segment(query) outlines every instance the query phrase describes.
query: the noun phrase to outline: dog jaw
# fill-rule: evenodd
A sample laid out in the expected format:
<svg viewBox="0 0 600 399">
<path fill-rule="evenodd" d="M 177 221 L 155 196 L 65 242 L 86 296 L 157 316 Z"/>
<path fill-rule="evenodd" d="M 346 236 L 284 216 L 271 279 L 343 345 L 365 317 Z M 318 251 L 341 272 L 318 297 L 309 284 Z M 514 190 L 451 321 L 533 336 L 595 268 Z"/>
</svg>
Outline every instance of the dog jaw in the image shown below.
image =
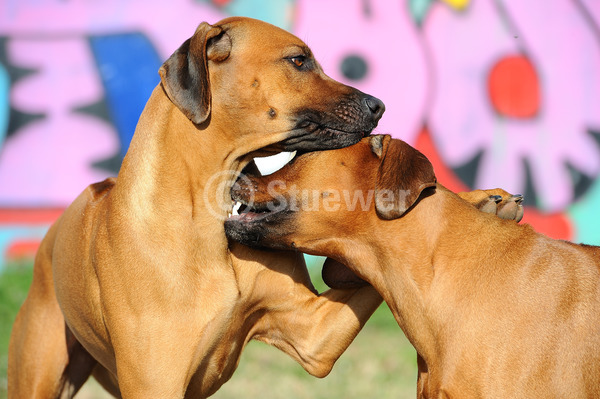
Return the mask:
<svg viewBox="0 0 600 399">
<path fill-rule="evenodd" d="M 316 110 L 308 108 L 297 113 L 295 126 L 290 132 L 290 136 L 281 142 L 282 148 L 287 151 L 299 150 L 304 152 L 317 150 L 336 149 L 347 147 L 355 144 L 368 135 L 375 129 L 385 109 L 384 104 L 379 100 L 352 88 L 350 94 L 340 97 L 335 104 L 330 105 L 332 110 Z"/>
</svg>

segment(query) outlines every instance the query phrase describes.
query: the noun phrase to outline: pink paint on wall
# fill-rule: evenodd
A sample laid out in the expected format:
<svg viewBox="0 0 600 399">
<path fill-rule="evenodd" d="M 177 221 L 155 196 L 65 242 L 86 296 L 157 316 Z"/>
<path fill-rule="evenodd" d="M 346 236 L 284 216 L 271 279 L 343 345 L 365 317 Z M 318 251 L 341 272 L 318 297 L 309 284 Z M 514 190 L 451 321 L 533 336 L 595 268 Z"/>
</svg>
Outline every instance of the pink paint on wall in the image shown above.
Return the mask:
<svg viewBox="0 0 600 399">
<path fill-rule="evenodd" d="M 333 0 L 323 1 L 299 0 L 294 33 L 307 42 L 322 65 L 326 73 L 333 78 L 344 82 L 381 99 L 386 104 L 386 111 L 376 131 L 380 133 L 387 133 L 412 143 L 414 142 L 423 122 L 430 81 L 425 56 L 417 30 L 409 15 L 408 10 L 401 1 L 376 0 L 366 2 L 361 0 Z M 340 66 L 348 55 L 358 55 L 364 59 L 368 68 L 366 76 L 359 80 L 348 79 L 341 71 Z"/>
<path fill-rule="evenodd" d="M 119 142 L 113 125 L 107 120 L 78 110 L 103 101 L 105 94 L 99 75 L 119 72 L 99 69 L 93 58 L 88 40 L 89 36 L 128 32 L 143 32 L 150 40 L 164 60 L 177 49 L 182 42 L 193 34 L 198 24 L 203 21 L 216 22 L 226 16 L 208 4 L 184 0 L 175 0 L 166 7 L 164 1 L 110 1 L 94 2 L 77 0 L 71 1 L 2 2 L 4 9 L 0 14 L 0 35 L 7 35 L 7 57 L 13 67 L 32 72 L 14 83 L 10 95 L 11 106 L 20 113 L 43 116 L 23 126 L 2 144 L 0 160 L 0 200 L 3 206 L 34 206 L 39 205 L 66 206 L 88 185 L 113 174 L 91 166 L 96 162 L 104 160 L 119 152 Z"/>
<path fill-rule="evenodd" d="M 0 196 L 5 204 L 30 204 L 33 198 L 44 199 L 44 204 L 59 205 L 68 204 L 90 183 L 106 177 L 102 172 L 89 168 L 90 163 L 109 156 L 117 150 L 116 137 L 110 124 L 98 118 L 74 111 L 75 109 L 98 102 L 103 94 L 86 41 L 77 38 L 47 41 L 43 40 L 12 39 L 8 48 L 12 62 L 22 68 L 39 69 L 40 73 L 21 79 L 12 90 L 12 104 L 16 109 L 33 114 L 45 114 L 44 118 L 26 125 L 12 139 L 5 142 L 0 159 Z"/>
<path fill-rule="evenodd" d="M 0 9 L 0 35 L 22 36 L 41 35 L 49 38 L 67 35 L 71 36 L 102 35 L 127 31 L 141 31 L 148 35 L 161 54 L 166 58 L 185 40 L 193 34 L 196 27 L 201 21 L 216 22 L 226 16 L 208 3 L 186 0 L 173 0 L 166 3 L 162 0 L 109 0 L 97 1 L 75 0 L 66 1 L 56 0 L 21 0 L 1 2 Z"/>
<path fill-rule="evenodd" d="M 545 211 L 563 211 L 573 199 L 573 179 L 567 163 L 581 173 L 592 178 L 600 174 L 600 149 L 587 130 L 600 125 L 600 75 L 591 71 L 600 71 L 600 48 L 591 26 L 585 22 L 584 16 L 571 0 L 557 0 L 550 3 L 541 1 L 513 2 L 474 1 L 462 14 L 438 2 L 433 7 L 425 28 L 427 42 L 432 51 L 437 81 L 433 105 L 428 117 L 434 139 L 444 160 L 454 167 L 465 164 L 477 154 L 483 152 L 475 183 L 477 187 L 502 187 L 513 192 L 523 192 L 526 187 L 524 159 L 529 163 L 540 206 Z M 528 57 L 540 83 L 540 104 L 536 114 L 526 118 L 500 115 L 490 99 L 486 84 L 494 66 L 505 57 Z"/>
</svg>

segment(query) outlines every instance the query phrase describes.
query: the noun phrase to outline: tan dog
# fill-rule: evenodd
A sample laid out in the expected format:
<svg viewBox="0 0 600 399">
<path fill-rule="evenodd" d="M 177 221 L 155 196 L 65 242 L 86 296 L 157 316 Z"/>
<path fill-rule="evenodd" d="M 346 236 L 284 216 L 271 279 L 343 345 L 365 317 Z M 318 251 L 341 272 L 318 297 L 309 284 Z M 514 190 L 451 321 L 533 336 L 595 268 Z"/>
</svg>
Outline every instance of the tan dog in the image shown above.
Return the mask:
<svg viewBox="0 0 600 399">
<path fill-rule="evenodd" d="M 281 248 L 291 248 L 336 259 L 375 287 L 388 304 L 400 326 L 418 353 L 419 376 L 417 389 L 419 398 L 600 398 L 600 248 L 554 240 L 535 232 L 529 225 L 521 225 L 480 212 L 453 193 L 437 184 L 431 164 L 424 156 L 404 142 L 385 136 L 374 136 L 346 149 L 307 154 L 270 176 L 241 181 L 232 196 L 244 202 L 253 201 L 246 212 L 225 222 L 228 236 L 248 244 Z M 370 200 L 364 208 L 345 200 L 359 194 Z"/>
<path fill-rule="evenodd" d="M 315 150 L 344 147 L 356 143 L 375 127 L 385 108 L 381 101 L 326 77 L 307 46 L 295 36 L 268 24 L 244 18 L 228 18 L 213 26 L 205 23 L 160 68 L 161 81 L 145 107 L 118 177 L 88 187 L 51 228 L 37 253 L 31 290 L 15 321 L 9 348 L 8 390 L 10 398 L 72 398 L 91 372 L 111 394 L 128 398 L 203 398 L 213 394 L 232 374 L 249 339 L 258 339 L 282 349 L 313 375 L 324 376 L 382 300 L 372 287 L 350 290 L 330 290 L 319 296 L 312 286 L 301 253 L 260 252 L 235 244 L 229 251 L 223 223 L 232 208 L 229 192 L 233 177 L 255 156 L 285 150 Z"/>
</svg>

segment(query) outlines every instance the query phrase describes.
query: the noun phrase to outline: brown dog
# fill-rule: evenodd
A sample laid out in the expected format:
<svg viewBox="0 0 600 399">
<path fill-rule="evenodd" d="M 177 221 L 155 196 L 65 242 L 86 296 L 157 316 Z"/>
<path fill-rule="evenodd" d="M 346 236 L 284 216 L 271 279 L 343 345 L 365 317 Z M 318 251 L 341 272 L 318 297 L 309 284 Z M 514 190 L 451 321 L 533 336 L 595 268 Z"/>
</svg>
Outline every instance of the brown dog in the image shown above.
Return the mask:
<svg viewBox="0 0 600 399">
<path fill-rule="evenodd" d="M 437 184 L 431 164 L 424 156 L 404 142 L 384 136 L 374 136 L 346 149 L 307 154 L 270 176 L 241 181 L 232 196 L 245 203 L 254 199 L 245 212 L 226 221 L 227 235 L 246 244 L 283 248 L 294 248 L 309 253 L 328 256 L 346 265 L 360 277 L 374 286 L 388 304 L 400 326 L 418 352 L 419 377 L 417 389 L 419 398 L 600 398 L 600 248 L 554 240 L 535 232 L 529 225 L 521 225 L 480 212 L 453 193 Z M 350 201 L 359 196 L 367 199 L 362 203 Z"/>
<path fill-rule="evenodd" d="M 244 18 L 228 18 L 213 26 L 205 23 L 160 68 L 161 81 L 145 107 L 118 177 L 89 186 L 50 229 L 37 254 L 31 290 L 15 321 L 9 348 L 8 390 L 10 398 L 72 398 L 91 372 L 111 394 L 128 398 L 202 398 L 211 395 L 232 375 L 245 344 L 252 338 L 274 345 L 295 359 L 311 374 L 325 376 L 382 299 L 371 287 L 349 290 L 330 290 L 319 296 L 312 286 L 301 253 L 260 252 L 235 244 L 229 250 L 223 224 L 232 208 L 229 192 L 233 177 L 255 156 L 286 150 L 317 150 L 343 147 L 356 143 L 375 127 L 385 108 L 381 101 L 326 77 L 307 46 L 295 36 L 268 24 Z"/>
</svg>

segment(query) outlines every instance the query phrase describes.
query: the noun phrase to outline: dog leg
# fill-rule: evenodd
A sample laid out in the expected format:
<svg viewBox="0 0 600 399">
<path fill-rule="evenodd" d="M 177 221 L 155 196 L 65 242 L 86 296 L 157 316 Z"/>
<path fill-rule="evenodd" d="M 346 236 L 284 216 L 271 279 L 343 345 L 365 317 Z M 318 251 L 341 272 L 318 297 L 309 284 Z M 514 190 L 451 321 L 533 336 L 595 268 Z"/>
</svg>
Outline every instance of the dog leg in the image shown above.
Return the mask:
<svg viewBox="0 0 600 399">
<path fill-rule="evenodd" d="M 165 340 L 160 338 L 156 339 L 150 337 L 150 332 L 146 331 L 136 338 L 146 347 L 134 345 L 127 350 L 115 352 L 116 359 L 117 375 L 121 397 L 129 399 L 145 399 L 149 398 L 180 399 L 184 397 L 186 384 L 189 377 L 189 365 L 184 359 L 191 358 L 185 348 L 181 348 L 174 344 L 166 345 Z M 170 332 L 167 328 L 159 329 L 155 332 L 164 336 Z M 128 335 L 122 341 L 130 344 L 137 341 Z M 177 337 L 183 342 L 189 343 L 188 337 Z M 165 318 L 165 325 L 172 325 L 173 321 Z M 121 338 L 114 341 L 121 342 Z"/>
<path fill-rule="evenodd" d="M 35 261 L 33 281 L 27 298 L 17 315 L 10 338 L 8 369 L 8 395 L 9 399 L 26 398 L 72 398 L 89 376 L 96 362 L 76 340 L 66 326 L 54 292 L 51 261 L 51 247 L 54 241 L 52 231 L 42 244 Z"/>
<path fill-rule="evenodd" d="M 313 286 L 301 253 L 297 253 L 296 257 L 282 256 L 276 252 L 262 252 L 261 257 L 261 264 L 244 260 L 243 251 L 250 251 L 245 247 L 233 243 L 233 254 L 237 257 L 235 262 L 241 271 L 259 267 L 268 268 L 257 275 L 252 288 L 253 302 L 260 302 L 262 316 L 257 322 L 253 338 L 265 342 L 278 348 L 293 358 L 309 373 L 318 377 L 324 377 L 329 373 L 335 362 L 357 335 L 372 314 L 382 302 L 382 298 L 371 285 L 350 289 L 330 289 L 319 295 Z"/>
<path fill-rule="evenodd" d="M 328 375 L 336 361 L 347 348 L 362 328 L 368 319 L 381 303 L 382 299 L 372 286 L 357 289 L 331 289 L 317 296 L 313 293 L 303 292 L 300 288 L 294 294 L 295 298 L 283 306 L 266 314 L 264 322 L 271 327 L 256 338 L 276 347 L 283 351 L 293 358 L 311 375 L 321 378 Z"/>
<path fill-rule="evenodd" d="M 118 385 L 121 396 L 128 399 L 143 399 L 152 398 L 171 399 L 187 397 L 204 397 L 220 386 L 219 377 L 205 377 L 212 370 L 222 367 L 219 362 L 230 360 L 227 355 L 219 356 L 220 351 L 230 346 L 203 346 L 203 338 L 217 334 L 228 341 L 226 329 L 215 330 L 206 323 L 199 322 L 194 312 L 186 313 L 173 311 L 171 306 L 156 312 L 145 312 L 135 313 L 121 329 L 112 328 L 111 341 L 115 350 L 115 356 Z M 201 386 L 189 386 L 192 376 L 195 372 L 206 373 L 200 380 Z M 212 320 L 217 328 L 223 325 L 218 317 L 229 317 L 226 311 L 216 315 Z"/>
<path fill-rule="evenodd" d="M 108 370 L 98 363 L 94 368 L 92 372 L 92 375 L 101 386 L 108 392 L 113 396 L 120 399 L 122 397 L 116 379 Z"/>
</svg>

